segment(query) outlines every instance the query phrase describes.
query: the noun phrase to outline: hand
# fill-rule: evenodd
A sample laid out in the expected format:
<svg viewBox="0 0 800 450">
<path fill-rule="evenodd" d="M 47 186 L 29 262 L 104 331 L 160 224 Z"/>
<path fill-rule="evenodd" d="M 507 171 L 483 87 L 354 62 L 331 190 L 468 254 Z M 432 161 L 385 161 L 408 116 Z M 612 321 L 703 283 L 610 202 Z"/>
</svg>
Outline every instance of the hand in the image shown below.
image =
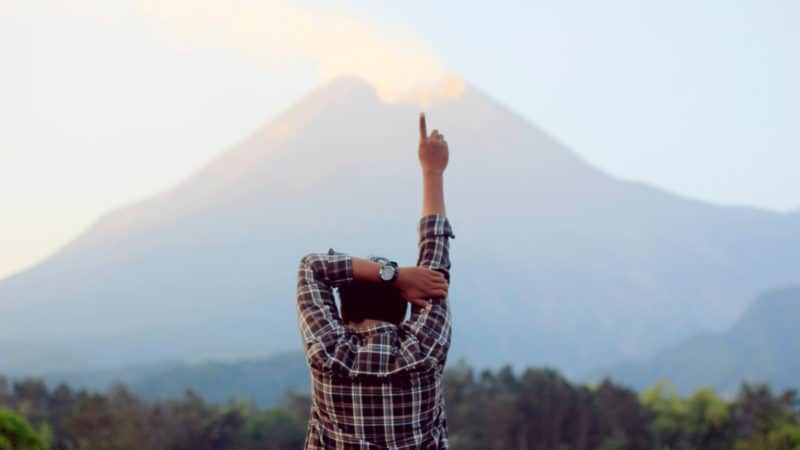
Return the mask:
<svg viewBox="0 0 800 450">
<path fill-rule="evenodd" d="M 427 129 L 425 115 L 421 112 L 419 121 L 420 133 L 420 140 L 418 154 L 423 173 L 437 175 L 441 175 L 447 167 L 449 154 L 448 146 L 443 135 L 439 133 L 435 128 L 429 137 L 427 134 Z"/>
<path fill-rule="evenodd" d="M 397 278 L 393 281 L 403 297 L 410 302 L 430 312 L 430 304 L 424 299 L 432 297 L 447 297 L 448 285 L 445 278 L 442 273 L 426 268 L 414 266 L 398 268 Z"/>
</svg>

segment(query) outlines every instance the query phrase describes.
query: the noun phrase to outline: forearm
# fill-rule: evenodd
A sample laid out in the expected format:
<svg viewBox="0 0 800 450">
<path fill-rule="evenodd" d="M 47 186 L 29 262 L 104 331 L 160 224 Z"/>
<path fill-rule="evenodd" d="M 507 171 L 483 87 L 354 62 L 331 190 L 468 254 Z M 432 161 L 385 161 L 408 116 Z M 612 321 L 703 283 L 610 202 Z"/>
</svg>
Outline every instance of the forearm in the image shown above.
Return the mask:
<svg viewBox="0 0 800 450">
<path fill-rule="evenodd" d="M 446 215 L 444 197 L 443 176 L 443 172 L 423 172 L 423 197 L 422 216 L 433 215 Z"/>
<path fill-rule="evenodd" d="M 305 256 L 301 264 L 310 269 L 307 273 L 309 279 L 305 282 L 318 282 L 327 285 L 334 286 L 342 282 L 353 280 L 373 282 L 380 282 L 380 272 L 381 264 L 370 260 L 351 256 L 343 253 L 338 253 L 330 250 L 325 254 L 310 254 Z"/>
<path fill-rule="evenodd" d="M 372 282 L 380 282 L 380 271 L 381 265 L 380 263 L 360 258 L 352 257 L 352 267 L 353 277 L 355 280 Z"/>
</svg>

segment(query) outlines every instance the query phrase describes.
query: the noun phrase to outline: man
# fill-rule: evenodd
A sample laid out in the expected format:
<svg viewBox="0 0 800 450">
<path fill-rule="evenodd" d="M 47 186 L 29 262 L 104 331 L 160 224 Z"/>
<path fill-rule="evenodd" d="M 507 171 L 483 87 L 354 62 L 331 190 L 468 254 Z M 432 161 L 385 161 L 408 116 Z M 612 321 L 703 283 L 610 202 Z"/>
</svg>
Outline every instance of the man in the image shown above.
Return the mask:
<svg viewBox="0 0 800 450">
<path fill-rule="evenodd" d="M 444 137 L 435 130 L 428 136 L 424 115 L 420 114 L 419 155 L 423 178 L 423 199 L 422 216 L 419 222 L 419 253 L 417 266 L 397 267 L 396 263 L 380 259 L 363 259 L 336 252 L 305 255 L 301 261 L 298 276 L 297 299 L 300 330 L 312 376 L 312 402 L 305 444 L 305 449 L 449 449 L 441 379 L 450 343 L 451 323 L 447 295 L 450 278 L 449 239 L 454 237 L 444 211 L 443 174 L 448 162 L 449 151 Z M 339 316 L 333 294 L 334 287 L 339 289 L 343 317 Z M 407 302 L 411 304 L 411 318 L 404 320 Z"/>
</svg>

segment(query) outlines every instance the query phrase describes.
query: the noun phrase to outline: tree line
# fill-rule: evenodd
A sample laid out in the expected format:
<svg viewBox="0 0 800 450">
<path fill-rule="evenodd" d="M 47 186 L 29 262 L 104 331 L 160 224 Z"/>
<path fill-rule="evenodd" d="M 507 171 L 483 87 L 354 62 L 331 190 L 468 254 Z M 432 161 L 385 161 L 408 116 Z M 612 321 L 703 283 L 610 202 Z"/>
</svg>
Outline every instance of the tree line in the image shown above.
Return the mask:
<svg viewBox="0 0 800 450">
<path fill-rule="evenodd" d="M 800 400 L 795 390 L 775 393 L 766 385 L 743 384 L 735 398 L 727 400 L 708 387 L 687 396 L 680 396 L 664 381 L 638 394 L 607 379 L 596 385 L 575 385 L 551 369 L 529 368 L 517 374 L 510 367 L 477 372 L 461 361 L 446 371 L 444 383 L 451 447 L 457 450 L 668 450 L 800 450 Z M 277 450 L 302 448 L 310 402 L 306 393 L 288 392 L 281 404 L 264 409 L 247 400 L 233 400 L 220 404 L 209 402 L 189 389 L 182 397 L 145 402 L 119 383 L 102 392 L 75 390 L 63 384 L 50 389 L 42 379 L 31 378 L 12 381 L 0 376 L 0 450 Z"/>
</svg>

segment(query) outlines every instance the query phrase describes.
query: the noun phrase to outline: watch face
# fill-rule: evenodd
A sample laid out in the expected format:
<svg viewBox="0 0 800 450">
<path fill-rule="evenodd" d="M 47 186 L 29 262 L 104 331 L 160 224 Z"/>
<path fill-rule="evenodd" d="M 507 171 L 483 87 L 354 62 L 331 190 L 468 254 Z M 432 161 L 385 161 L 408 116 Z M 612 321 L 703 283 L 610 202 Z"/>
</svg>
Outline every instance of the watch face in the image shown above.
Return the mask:
<svg viewBox="0 0 800 450">
<path fill-rule="evenodd" d="M 380 276 L 382 280 L 387 281 L 391 280 L 394 276 L 395 271 L 395 267 L 391 265 L 387 264 L 383 266 L 382 266 L 380 270 Z"/>
</svg>

